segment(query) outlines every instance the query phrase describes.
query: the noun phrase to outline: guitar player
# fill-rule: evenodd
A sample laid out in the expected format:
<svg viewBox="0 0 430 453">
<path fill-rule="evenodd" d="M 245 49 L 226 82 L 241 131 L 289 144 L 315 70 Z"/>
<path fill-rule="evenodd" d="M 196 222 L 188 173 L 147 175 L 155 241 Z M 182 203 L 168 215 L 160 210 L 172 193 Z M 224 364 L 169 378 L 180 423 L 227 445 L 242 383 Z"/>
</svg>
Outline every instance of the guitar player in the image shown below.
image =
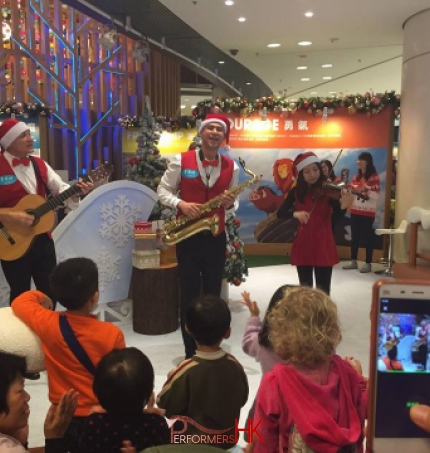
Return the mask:
<svg viewBox="0 0 430 453">
<path fill-rule="evenodd" d="M 1 147 L 0 162 L 0 208 L 12 208 L 24 197 L 30 194 L 37 194 L 45 198 L 47 197 L 46 188 L 47 186 L 54 197 L 68 189 L 69 185 L 61 180 L 60 176 L 43 160 L 37 157 L 28 158 L 34 151 L 34 142 L 27 124 L 13 119 L 8 119 L 0 125 L 0 143 Z M 10 287 L 10 302 L 23 292 L 30 290 L 32 277 L 37 289 L 51 297 L 49 285 L 49 276 L 56 263 L 56 256 L 53 240 L 49 234 L 39 234 L 35 239 L 27 253 L 23 256 L 12 261 L 0 260 L 7 281 Z M 3 211 L 0 220 L 6 222 L 8 219 L 23 226 L 32 227 L 32 216 L 24 212 L 15 211 L 14 213 Z M 92 183 L 86 183 L 79 179 L 78 185 L 81 195 L 87 194 L 93 187 Z M 79 203 L 79 195 L 70 198 L 64 202 L 68 208 L 75 209 Z"/>
</svg>

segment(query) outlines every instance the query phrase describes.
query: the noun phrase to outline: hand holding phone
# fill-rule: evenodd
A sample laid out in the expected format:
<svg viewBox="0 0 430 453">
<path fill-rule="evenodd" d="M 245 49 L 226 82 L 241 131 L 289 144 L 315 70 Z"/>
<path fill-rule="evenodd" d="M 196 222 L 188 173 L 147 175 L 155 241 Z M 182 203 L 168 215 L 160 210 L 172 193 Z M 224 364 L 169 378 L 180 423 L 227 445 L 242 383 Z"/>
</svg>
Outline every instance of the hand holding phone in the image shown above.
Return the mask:
<svg viewBox="0 0 430 453">
<path fill-rule="evenodd" d="M 369 408 L 367 437 L 369 450 L 375 453 L 430 453 L 430 433 L 421 428 L 430 425 L 414 424 L 410 416 L 411 407 L 422 405 L 430 405 L 430 363 L 429 359 L 430 313 L 430 282 L 419 281 L 380 280 L 374 284 L 371 317 L 371 342 L 369 386 Z"/>
<path fill-rule="evenodd" d="M 410 415 L 412 421 L 418 426 L 424 430 L 430 433 L 430 406 L 424 405 L 416 405 L 411 408 Z"/>
</svg>

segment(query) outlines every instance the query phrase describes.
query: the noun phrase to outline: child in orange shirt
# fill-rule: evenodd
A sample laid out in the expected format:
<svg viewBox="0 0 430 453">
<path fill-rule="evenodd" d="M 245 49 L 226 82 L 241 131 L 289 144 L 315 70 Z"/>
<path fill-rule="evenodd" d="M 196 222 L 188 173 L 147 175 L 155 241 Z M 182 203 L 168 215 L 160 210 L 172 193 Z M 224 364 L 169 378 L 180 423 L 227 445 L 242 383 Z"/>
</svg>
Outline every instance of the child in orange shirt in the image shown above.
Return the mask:
<svg viewBox="0 0 430 453">
<path fill-rule="evenodd" d="M 53 271 L 50 280 L 51 290 L 54 298 L 66 308 L 65 312 L 52 311 L 52 301 L 40 291 L 29 291 L 22 294 L 12 302 L 12 309 L 17 316 L 33 330 L 40 339 L 45 356 L 45 365 L 48 376 L 49 398 L 51 403 L 58 404 L 62 394 L 71 388 L 79 392 L 78 403 L 74 418 L 65 436 L 65 440 L 72 451 L 79 435 L 84 421 L 93 406 L 99 403 L 92 389 L 93 375 L 77 358 L 68 345 L 60 329 L 60 319 L 64 316 L 78 341 L 87 355 L 94 368 L 103 356 L 114 349 L 120 349 L 125 347 L 124 335 L 120 329 L 111 323 L 99 321 L 91 312 L 96 308 L 99 299 L 98 284 L 98 270 L 96 264 L 88 258 L 72 258 L 57 265 Z"/>
</svg>

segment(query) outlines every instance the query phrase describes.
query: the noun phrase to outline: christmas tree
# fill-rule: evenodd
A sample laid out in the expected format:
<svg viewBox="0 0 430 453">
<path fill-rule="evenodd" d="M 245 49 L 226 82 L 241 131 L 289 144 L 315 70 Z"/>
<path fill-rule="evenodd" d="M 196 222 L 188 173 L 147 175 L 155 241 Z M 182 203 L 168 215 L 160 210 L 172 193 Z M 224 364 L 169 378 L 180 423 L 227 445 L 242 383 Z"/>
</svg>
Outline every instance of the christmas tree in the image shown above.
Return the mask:
<svg viewBox="0 0 430 453">
<path fill-rule="evenodd" d="M 137 155 L 129 158 L 126 170 L 126 179 L 143 184 L 156 191 L 163 175 L 167 167 L 168 162 L 166 158 L 161 157 L 160 152 L 157 146 L 160 136 L 161 127 L 155 120 L 152 114 L 149 97 L 145 95 L 145 104 L 140 122 L 141 129 L 140 134 L 136 140 L 138 144 Z M 149 220 L 168 220 L 175 216 L 174 210 L 163 205 L 158 201 L 154 207 Z"/>
<path fill-rule="evenodd" d="M 226 219 L 227 245 L 226 250 L 226 260 L 224 272 L 224 278 L 226 278 L 228 282 L 238 286 L 246 280 L 244 276 L 248 276 L 248 269 L 244 253 L 244 243 L 239 239 L 238 230 L 240 227 L 240 220 L 233 215 L 229 215 Z"/>
</svg>

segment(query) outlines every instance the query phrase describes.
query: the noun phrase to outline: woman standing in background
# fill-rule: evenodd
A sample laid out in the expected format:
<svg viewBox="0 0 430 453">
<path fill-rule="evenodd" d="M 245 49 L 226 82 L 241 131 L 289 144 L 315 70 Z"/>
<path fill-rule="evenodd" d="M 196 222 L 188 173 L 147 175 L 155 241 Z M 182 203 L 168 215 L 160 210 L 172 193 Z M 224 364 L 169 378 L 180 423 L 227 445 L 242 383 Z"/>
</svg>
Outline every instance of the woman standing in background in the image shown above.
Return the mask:
<svg viewBox="0 0 430 453">
<path fill-rule="evenodd" d="M 365 264 L 360 270 L 361 273 L 367 273 L 371 272 L 371 265 L 372 261 L 375 235 L 373 227 L 376 213 L 376 203 L 380 193 L 380 180 L 373 162 L 372 155 L 368 152 L 362 152 L 359 156 L 357 161 L 358 173 L 354 177 L 349 187 L 354 193 L 358 193 L 362 196 L 354 196 L 354 200 L 351 209 L 351 262 L 344 266 L 343 269 L 358 269 L 357 261 L 358 251 L 362 239 L 364 239 L 366 248 L 366 253 Z"/>
</svg>

